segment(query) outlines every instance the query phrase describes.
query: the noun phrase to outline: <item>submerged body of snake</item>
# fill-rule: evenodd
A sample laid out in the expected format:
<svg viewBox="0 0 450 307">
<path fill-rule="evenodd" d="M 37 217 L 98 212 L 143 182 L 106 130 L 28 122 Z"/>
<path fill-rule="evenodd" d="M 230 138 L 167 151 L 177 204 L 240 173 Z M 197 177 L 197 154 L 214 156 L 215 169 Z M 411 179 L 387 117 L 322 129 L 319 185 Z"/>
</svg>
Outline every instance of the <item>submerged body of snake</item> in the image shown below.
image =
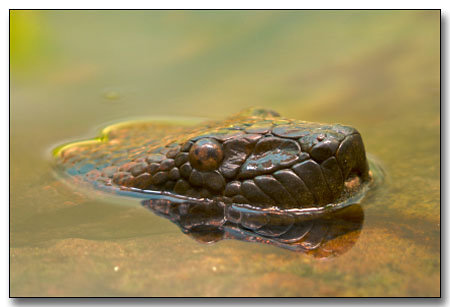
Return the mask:
<svg viewBox="0 0 450 307">
<path fill-rule="evenodd" d="M 349 199 L 360 199 L 373 181 L 361 136 L 356 129 L 341 125 L 329 125 L 282 118 L 277 112 L 261 109 L 249 109 L 221 122 L 211 122 L 198 127 L 174 129 L 170 135 L 163 137 L 148 137 L 156 127 L 150 123 L 130 124 L 106 130 L 100 139 L 70 144 L 59 148 L 55 153 L 58 168 L 79 182 L 87 183 L 106 190 L 130 192 L 148 200 L 143 203 L 154 211 L 167 216 L 179 224 L 184 220 L 183 230 L 207 226 L 221 227 L 227 223 L 238 225 L 246 229 L 255 230 L 270 226 L 274 229 L 293 224 L 297 221 L 319 217 L 350 204 Z M 176 206 L 179 213 L 170 215 Z M 180 211 L 180 205 L 188 207 Z"/>
</svg>

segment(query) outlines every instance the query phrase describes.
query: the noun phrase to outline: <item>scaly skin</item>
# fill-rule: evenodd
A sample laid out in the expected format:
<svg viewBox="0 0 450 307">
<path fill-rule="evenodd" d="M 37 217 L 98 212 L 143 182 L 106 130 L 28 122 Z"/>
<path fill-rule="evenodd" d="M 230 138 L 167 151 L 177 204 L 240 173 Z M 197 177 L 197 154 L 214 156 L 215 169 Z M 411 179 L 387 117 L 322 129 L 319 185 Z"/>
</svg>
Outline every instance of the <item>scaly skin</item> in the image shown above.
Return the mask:
<svg viewBox="0 0 450 307">
<path fill-rule="evenodd" d="M 135 123 L 116 126 L 106 129 L 101 137 L 95 140 L 75 143 L 64 146 L 55 151 L 57 167 L 72 178 L 101 188 L 142 193 L 142 198 L 152 198 L 143 202 L 146 207 L 175 221 L 186 232 L 190 232 L 213 227 L 223 227 L 233 225 L 265 237 L 278 238 L 303 220 L 301 227 L 305 225 L 304 213 L 328 213 L 323 209 L 331 205 L 346 204 L 346 200 L 357 195 L 370 183 L 371 177 L 361 136 L 356 129 L 341 125 L 329 125 L 282 118 L 277 112 L 261 109 L 249 109 L 220 122 L 212 122 L 193 128 L 179 128 L 160 138 L 157 127 L 150 123 Z M 297 231 L 294 237 L 299 237 L 301 232 Z"/>
<path fill-rule="evenodd" d="M 326 125 L 286 119 L 272 111 L 253 109 L 217 123 L 211 123 L 186 131 L 178 131 L 173 135 L 160 140 L 145 138 L 152 126 L 143 124 L 134 130 L 128 128 L 111 130 L 100 141 L 80 142 L 64 147 L 57 152 L 58 164 L 68 175 L 84 177 L 85 180 L 120 187 L 131 187 L 142 190 L 167 191 L 196 198 L 206 198 L 213 199 L 219 197 L 227 202 L 246 204 L 261 208 L 278 207 L 282 209 L 316 207 L 337 201 L 346 195 L 346 185 L 356 178 L 363 182 L 369 180 L 369 171 L 361 136 L 354 128 L 340 125 Z"/>
</svg>

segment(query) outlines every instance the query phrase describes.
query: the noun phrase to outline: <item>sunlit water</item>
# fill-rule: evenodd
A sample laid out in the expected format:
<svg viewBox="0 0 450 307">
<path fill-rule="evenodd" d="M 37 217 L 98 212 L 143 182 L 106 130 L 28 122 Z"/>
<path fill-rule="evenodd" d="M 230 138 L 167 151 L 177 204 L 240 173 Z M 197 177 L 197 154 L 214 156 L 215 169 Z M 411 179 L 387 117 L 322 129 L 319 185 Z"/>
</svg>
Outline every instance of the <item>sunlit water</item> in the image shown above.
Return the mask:
<svg viewBox="0 0 450 307">
<path fill-rule="evenodd" d="M 428 11 L 332 12 L 276 12 L 264 11 L 242 12 L 93 12 L 53 12 L 12 12 L 11 108 L 11 296 L 440 296 L 440 161 L 439 12 Z M 336 257 L 321 258 L 268 245 L 229 240 L 211 244 L 202 244 L 185 235 L 171 222 L 152 213 L 132 200 L 103 197 L 68 186 L 55 176 L 52 168 L 51 150 L 58 144 L 96 136 L 101 128 L 115 122 L 147 116 L 220 119 L 253 105 L 271 108 L 290 118 L 329 123 L 341 123 L 355 127 L 361 132 L 367 150 L 382 166 L 385 172 L 384 183 L 363 201 L 364 223 L 356 241 L 350 249 Z"/>
</svg>

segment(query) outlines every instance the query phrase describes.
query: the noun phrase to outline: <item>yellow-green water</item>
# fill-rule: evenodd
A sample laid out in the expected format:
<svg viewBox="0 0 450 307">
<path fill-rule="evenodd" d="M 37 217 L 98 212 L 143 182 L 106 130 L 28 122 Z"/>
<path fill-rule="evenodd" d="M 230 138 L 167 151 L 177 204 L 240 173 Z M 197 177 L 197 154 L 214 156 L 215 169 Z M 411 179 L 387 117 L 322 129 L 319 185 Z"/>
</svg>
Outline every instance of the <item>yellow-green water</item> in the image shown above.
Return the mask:
<svg viewBox="0 0 450 307">
<path fill-rule="evenodd" d="M 434 11 L 11 11 L 11 214 L 11 296 L 440 296 L 440 13 Z M 351 249 L 339 256 L 321 259 L 271 246 L 230 240 L 204 245 L 181 233 L 177 226 L 129 200 L 100 199 L 67 186 L 58 180 L 51 167 L 51 149 L 64 142 L 96 136 L 100 129 L 112 122 L 148 116 L 194 117 L 220 119 L 254 105 L 271 108 L 290 118 L 331 123 L 337 122 L 356 127 L 362 134 L 367 151 L 383 165 L 386 174 L 385 183 L 362 203 L 365 219 L 359 238 Z"/>
</svg>

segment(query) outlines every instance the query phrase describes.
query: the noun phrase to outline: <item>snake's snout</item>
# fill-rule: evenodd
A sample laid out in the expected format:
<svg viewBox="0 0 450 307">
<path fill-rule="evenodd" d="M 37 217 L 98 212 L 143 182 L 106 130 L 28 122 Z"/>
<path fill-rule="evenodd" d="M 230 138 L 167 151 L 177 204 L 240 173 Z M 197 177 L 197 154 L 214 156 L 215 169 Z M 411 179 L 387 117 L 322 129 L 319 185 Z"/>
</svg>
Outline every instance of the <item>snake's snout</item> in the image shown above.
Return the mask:
<svg viewBox="0 0 450 307">
<path fill-rule="evenodd" d="M 294 208 L 303 208 L 326 205 L 343 198 L 351 192 L 357 191 L 362 184 L 369 179 L 368 170 L 368 165 L 361 135 L 353 128 L 340 125 L 332 125 L 313 126 L 311 127 L 293 126 L 272 129 L 272 134 L 266 135 L 258 140 L 253 148 L 234 175 L 235 179 L 226 185 L 224 195 L 232 198 L 234 202 L 246 204 L 256 204 L 261 207 L 277 207 L 285 209 Z M 227 157 L 231 160 L 237 160 Z"/>
</svg>

